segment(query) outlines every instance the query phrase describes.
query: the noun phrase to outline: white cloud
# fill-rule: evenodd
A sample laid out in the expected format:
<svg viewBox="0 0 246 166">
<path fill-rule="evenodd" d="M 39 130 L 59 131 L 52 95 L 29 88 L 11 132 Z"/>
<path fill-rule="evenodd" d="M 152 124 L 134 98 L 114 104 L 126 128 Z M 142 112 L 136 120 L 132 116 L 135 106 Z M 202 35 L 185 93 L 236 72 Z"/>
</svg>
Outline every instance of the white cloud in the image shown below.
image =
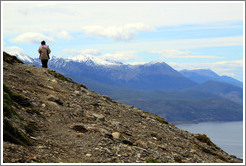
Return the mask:
<svg viewBox="0 0 246 166">
<path fill-rule="evenodd" d="M 243 68 L 243 60 L 233 60 L 231 61 L 222 61 L 206 63 L 185 63 L 169 62 L 169 64 L 178 70 L 187 69 L 189 70 L 194 69 L 199 69 L 203 68 L 207 69 L 211 68 L 215 69 L 219 69 L 225 71 L 231 70 L 233 68 Z"/>
<path fill-rule="evenodd" d="M 32 32 L 27 32 L 23 34 L 22 34 L 11 40 L 12 42 L 17 43 L 39 43 L 43 40 L 47 41 L 45 42 L 49 42 L 52 43 L 56 41 L 53 38 L 49 37 L 48 37 L 40 33 Z"/>
<path fill-rule="evenodd" d="M 4 49 L 2 49 L 10 54 L 15 54 L 16 52 L 21 53 L 23 53 L 23 49 L 19 47 L 15 46 L 10 46 L 12 47 L 4 47 Z"/>
<path fill-rule="evenodd" d="M 141 57 L 137 55 L 136 55 L 134 51 L 123 51 L 121 52 L 109 53 L 100 55 L 99 57 L 106 60 L 110 60 L 115 61 L 124 62 L 140 59 Z"/>
<path fill-rule="evenodd" d="M 20 33 L 31 31 L 43 32 L 44 29 L 60 30 L 61 26 L 65 30 L 70 31 L 68 30 L 78 31 L 81 26 L 92 25 L 99 25 L 103 27 L 110 25 L 118 26 L 126 24 L 130 22 L 134 23 L 138 22 L 155 27 L 173 25 L 201 24 L 208 23 L 232 21 L 243 21 L 243 10 L 244 4 L 236 2 L 235 3 L 219 2 L 176 2 L 173 3 L 169 2 L 158 2 L 108 2 L 107 3 L 101 2 L 56 2 L 21 3 L 17 2 L 13 3 L 9 3 L 3 2 L 3 32 L 6 33 L 13 34 L 13 32 Z"/>
<path fill-rule="evenodd" d="M 62 52 L 68 54 L 72 56 L 79 55 L 91 55 L 96 56 L 101 55 L 100 51 L 96 49 L 87 49 L 83 50 L 75 49 L 63 49 Z"/>
<path fill-rule="evenodd" d="M 200 53 L 191 53 L 193 52 L 186 50 L 188 51 L 181 51 L 173 49 L 172 50 L 156 51 L 150 51 L 150 53 L 154 54 L 158 54 L 162 56 L 162 58 L 200 58 L 213 59 L 224 58 L 222 57 L 214 56 L 200 55 Z"/>
<path fill-rule="evenodd" d="M 6 44 L 3 40 L 2 43 L 2 48 L 6 47 Z"/>
<path fill-rule="evenodd" d="M 130 23 L 132 24 L 127 24 L 123 26 L 111 26 L 107 27 L 99 26 L 86 26 L 82 27 L 82 29 L 86 34 L 101 37 L 107 37 L 113 40 L 118 41 L 128 41 L 132 39 L 136 36 L 139 31 L 148 31 L 152 29 L 148 26 L 142 23 Z"/>
<path fill-rule="evenodd" d="M 137 41 L 133 43 L 124 43 L 106 44 L 102 44 L 104 43 L 93 45 L 99 49 L 110 48 L 110 49 L 115 51 L 120 50 L 133 50 L 137 52 L 149 52 L 153 50 L 183 50 L 199 48 L 213 47 L 234 46 L 243 46 L 243 36 L 232 36 L 234 37 L 230 37 L 210 38 L 205 38 L 189 39 L 169 40 L 155 40 L 148 40 L 150 41 L 145 40 Z"/>
<path fill-rule="evenodd" d="M 64 39 L 68 40 L 72 39 L 72 37 L 67 31 L 63 30 L 61 32 L 60 30 L 57 34 L 56 32 L 56 37 L 60 39 Z"/>
</svg>

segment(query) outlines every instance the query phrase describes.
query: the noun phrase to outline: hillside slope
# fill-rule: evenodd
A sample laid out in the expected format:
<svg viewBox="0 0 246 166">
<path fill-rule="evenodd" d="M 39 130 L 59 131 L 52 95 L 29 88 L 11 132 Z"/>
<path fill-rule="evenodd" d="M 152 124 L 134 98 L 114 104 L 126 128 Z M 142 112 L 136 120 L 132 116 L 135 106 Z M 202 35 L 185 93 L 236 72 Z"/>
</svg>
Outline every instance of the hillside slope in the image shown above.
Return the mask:
<svg viewBox="0 0 246 166">
<path fill-rule="evenodd" d="M 4 125 L 3 160 L 6 163 L 21 163 L 25 162 L 48 163 L 93 163 L 110 162 L 125 163 L 152 162 L 171 163 L 176 162 L 197 163 L 205 163 L 242 162 L 233 156 L 230 156 L 215 145 L 205 135 L 197 134 L 193 134 L 179 129 L 156 115 L 147 113 L 128 105 L 121 104 L 113 100 L 106 96 L 99 95 L 94 92 L 87 89 L 84 85 L 74 82 L 70 79 L 66 78 L 52 70 L 34 67 L 33 65 L 25 65 L 4 52 L 3 74 L 4 78 Z"/>
<path fill-rule="evenodd" d="M 221 82 L 211 81 L 207 81 L 207 82 L 197 85 L 190 89 L 192 90 L 199 91 L 201 92 L 214 94 L 232 101 L 241 105 L 243 105 L 243 89 L 239 87 L 227 83 Z"/>
</svg>

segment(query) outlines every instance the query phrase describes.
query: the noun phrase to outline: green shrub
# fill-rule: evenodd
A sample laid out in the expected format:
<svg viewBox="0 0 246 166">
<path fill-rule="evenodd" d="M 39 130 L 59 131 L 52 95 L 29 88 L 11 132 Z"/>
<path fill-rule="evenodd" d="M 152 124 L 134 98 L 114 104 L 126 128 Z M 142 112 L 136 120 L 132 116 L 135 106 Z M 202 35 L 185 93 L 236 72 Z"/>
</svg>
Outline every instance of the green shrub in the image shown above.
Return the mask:
<svg viewBox="0 0 246 166">
<path fill-rule="evenodd" d="M 8 94 L 4 94 L 3 107 L 3 115 L 7 117 L 8 118 L 10 118 L 16 115 L 17 115 L 17 114 L 13 108 L 12 107 L 12 101 Z"/>
<path fill-rule="evenodd" d="M 4 93 L 3 98 L 3 114 L 4 118 L 3 125 L 3 140 L 6 141 L 17 144 L 24 145 L 32 145 L 32 144 L 28 137 L 17 128 L 12 121 L 18 122 L 19 125 L 23 127 L 23 126 L 27 133 L 33 133 L 34 131 L 32 127 L 28 124 L 26 125 L 27 126 L 23 125 L 24 119 L 18 115 L 16 111 L 13 107 L 14 104 L 19 104 L 23 106 L 24 105 L 25 106 L 30 104 L 29 101 L 20 95 L 13 93 L 4 83 L 3 86 Z M 30 110 L 35 110 L 31 108 Z"/>
<path fill-rule="evenodd" d="M 166 120 L 158 116 L 157 115 L 156 120 L 164 124 L 169 124 Z"/>
<path fill-rule="evenodd" d="M 32 108 L 28 108 L 26 109 L 27 113 L 34 114 L 41 115 L 40 111 L 39 111 L 36 109 Z"/>
<path fill-rule="evenodd" d="M 23 134 L 16 128 L 15 128 L 9 120 L 5 119 L 4 118 L 3 125 L 3 140 L 6 141 L 13 143 L 18 144 L 25 146 L 26 145 L 30 145 L 28 146 L 32 145 L 31 141 Z"/>
<path fill-rule="evenodd" d="M 67 78 L 61 74 L 56 72 L 53 70 L 48 70 L 48 73 L 59 79 L 63 81 L 72 82 L 74 82 L 72 80 Z"/>
<path fill-rule="evenodd" d="M 37 124 L 32 122 L 28 122 L 28 124 L 24 126 L 27 133 L 33 136 L 34 136 L 35 131 L 39 128 L 38 127 Z"/>
<path fill-rule="evenodd" d="M 196 138 L 201 142 L 205 143 L 210 146 L 216 147 L 216 145 L 204 134 L 196 134 L 195 137 Z"/>
<path fill-rule="evenodd" d="M 204 152 L 212 155 L 219 159 L 221 159 L 223 161 L 228 162 L 232 162 L 230 161 L 221 155 L 215 152 L 214 151 L 203 146 L 194 141 L 194 146 L 198 149 L 202 150 Z"/>
<path fill-rule="evenodd" d="M 21 105 L 22 106 L 26 106 L 26 107 L 31 105 L 29 100 L 26 98 L 18 94 L 13 93 L 4 83 L 3 85 L 3 89 L 6 95 L 4 95 L 4 98 L 8 104 L 13 103 L 13 101 Z"/>
</svg>

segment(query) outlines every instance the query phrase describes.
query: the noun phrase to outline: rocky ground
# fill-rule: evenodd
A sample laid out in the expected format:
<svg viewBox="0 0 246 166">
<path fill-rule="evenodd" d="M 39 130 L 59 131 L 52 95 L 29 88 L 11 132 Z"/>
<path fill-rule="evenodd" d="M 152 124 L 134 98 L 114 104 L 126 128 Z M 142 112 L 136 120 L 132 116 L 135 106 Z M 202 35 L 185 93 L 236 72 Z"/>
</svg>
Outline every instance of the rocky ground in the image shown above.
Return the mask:
<svg viewBox="0 0 246 166">
<path fill-rule="evenodd" d="M 194 134 L 179 129 L 156 115 L 145 112 L 131 106 L 122 104 L 115 101 L 106 96 L 99 95 L 92 91 L 87 89 L 83 84 L 79 84 L 49 69 L 38 68 L 32 65 L 25 65 L 9 56 L 5 52 L 3 67 L 4 99 L 4 128 L 3 159 L 4 163 L 147 163 L 152 163 L 156 162 L 163 163 L 227 163 L 242 162 L 234 156 L 229 155 L 211 142 L 205 135 L 198 134 Z"/>
</svg>

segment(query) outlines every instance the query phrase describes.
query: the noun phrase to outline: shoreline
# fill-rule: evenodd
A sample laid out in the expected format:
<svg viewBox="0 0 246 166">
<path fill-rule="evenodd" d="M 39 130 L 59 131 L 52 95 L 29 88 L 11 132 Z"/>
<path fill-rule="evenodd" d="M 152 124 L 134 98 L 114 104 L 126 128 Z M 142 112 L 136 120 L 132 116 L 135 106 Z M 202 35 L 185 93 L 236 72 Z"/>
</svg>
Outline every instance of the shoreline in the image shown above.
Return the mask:
<svg viewBox="0 0 246 166">
<path fill-rule="evenodd" d="M 234 156 L 239 159 L 242 160 L 244 159 L 243 148 L 244 148 L 243 139 L 243 127 L 244 121 L 227 121 L 223 122 L 219 121 L 214 121 L 210 122 L 190 123 L 183 123 L 175 124 L 176 127 L 182 130 L 186 130 L 187 131 L 196 134 L 194 133 L 206 134 L 211 140 L 214 143 L 230 155 Z M 238 144 L 231 144 L 232 141 L 234 141 Z M 219 133 L 215 131 L 220 131 Z M 242 123 L 242 125 L 240 124 L 238 123 Z"/>
</svg>

